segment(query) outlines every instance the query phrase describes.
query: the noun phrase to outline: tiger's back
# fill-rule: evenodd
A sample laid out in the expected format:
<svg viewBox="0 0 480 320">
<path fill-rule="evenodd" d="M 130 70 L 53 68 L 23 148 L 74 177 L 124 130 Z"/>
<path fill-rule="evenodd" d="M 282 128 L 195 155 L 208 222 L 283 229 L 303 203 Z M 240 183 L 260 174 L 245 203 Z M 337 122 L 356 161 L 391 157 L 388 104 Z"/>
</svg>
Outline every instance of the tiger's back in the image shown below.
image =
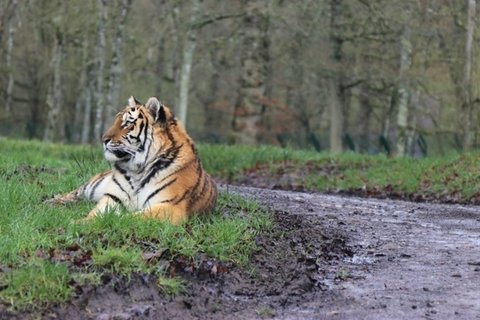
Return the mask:
<svg viewBox="0 0 480 320">
<path fill-rule="evenodd" d="M 97 175 L 81 187 L 67 194 L 53 198 L 49 202 L 58 203 L 72 202 L 82 198 L 98 201 L 96 207 L 88 214 L 87 219 L 111 209 L 118 210 L 120 205 L 145 217 L 151 217 L 178 223 L 184 221 L 193 213 L 204 213 L 212 210 L 216 203 L 217 191 L 214 180 L 204 171 L 195 146 L 192 140 L 168 108 L 164 106 L 155 98 L 150 98 L 144 106 L 131 96 L 128 106 L 116 116 L 112 125 L 103 136 L 105 158 L 112 164 L 113 169 Z"/>
</svg>

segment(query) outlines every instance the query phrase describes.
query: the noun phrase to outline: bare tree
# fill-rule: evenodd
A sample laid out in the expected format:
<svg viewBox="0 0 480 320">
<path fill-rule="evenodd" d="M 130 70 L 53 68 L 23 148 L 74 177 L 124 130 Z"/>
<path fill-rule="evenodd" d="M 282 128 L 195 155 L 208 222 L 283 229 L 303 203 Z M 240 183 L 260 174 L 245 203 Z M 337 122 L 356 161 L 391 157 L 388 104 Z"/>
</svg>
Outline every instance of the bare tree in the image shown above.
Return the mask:
<svg viewBox="0 0 480 320">
<path fill-rule="evenodd" d="M 8 20 L 7 35 L 7 41 L 6 56 L 5 60 L 7 72 L 7 87 L 6 92 L 5 111 L 8 117 L 9 113 L 10 114 L 12 102 L 13 93 L 14 85 L 14 81 L 12 59 L 13 52 L 14 46 L 14 37 L 17 21 L 16 22 L 17 10 L 17 0 L 12 0 L 10 9 L 12 13 L 11 14 Z"/>
<path fill-rule="evenodd" d="M 89 54 L 89 50 L 88 41 L 87 37 L 85 37 L 82 44 L 82 65 L 80 75 L 78 82 L 78 92 L 75 103 L 74 116 L 74 133 L 73 138 L 75 142 L 82 142 L 82 131 L 84 128 L 85 124 L 83 121 L 85 118 L 85 113 L 88 112 L 84 108 L 86 101 L 86 97 L 89 87 L 87 84 L 87 79 L 90 75 Z M 91 110 L 88 110 L 89 115 L 88 122 L 90 122 L 90 114 Z M 84 142 L 87 143 L 88 139 Z"/>
<path fill-rule="evenodd" d="M 119 20 L 117 24 L 117 31 L 113 41 L 112 42 L 112 58 L 108 86 L 108 90 L 106 102 L 106 116 L 104 121 L 109 122 L 113 119 L 118 109 L 118 99 L 120 87 L 120 75 L 124 72 L 123 63 L 124 30 L 128 13 L 131 5 L 132 0 L 122 0 L 120 7 L 120 11 Z"/>
<path fill-rule="evenodd" d="M 339 33 L 341 29 L 340 25 L 340 21 L 342 10 L 342 0 L 330 0 L 330 32 L 331 58 L 333 63 L 334 69 L 330 76 L 329 83 L 329 104 L 330 126 L 330 151 L 333 153 L 338 153 L 343 150 L 344 118 L 345 91 L 343 77 L 343 68 L 342 64 L 344 59 L 343 48 L 343 41 L 344 41 Z"/>
<path fill-rule="evenodd" d="M 219 130 L 220 116 L 215 104 L 219 98 L 221 79 L 221 69 L 224 69 L 226 64 L 222 51 L 215 47 L 209 49 L 210 59 L 210 65 L 211 75 L 209 82 L 207 94 L 198 97 L 203 105 L 205 116 L 203 128 L 206 139 L 211 142 L 216 141 Z"/>
<path fill-rule="evenodd" d="M 180 75 L 178 111 L 179 120 L 183 123 L 186 128 L 187 125 L 187 120 L 188 102 L 190 78 L 194 53 L 197 45 L 196 36 L 196 31 L 194 27 L 195 22 L 198 20 L 200 12 L 200 0 L 191 0 L 192 10 L 190 18 L 190 25 L 187 30 L 183 47 L 182 59 L 182 63 Z"/>
<path fill-rule="evenodd" d="M 64 122 L 61 118 L 61 114 L 63 105 L 62 94 L 62 66 L 64 54 L 64 40 L 60 25 L 55 25 L 55 36 L 52 51 L 51 66 L 53 70 L 53 75 L 46 102 L 48 108 L 47 115 L 47 121 L 44 133 L 44 141 L 63 141 L 64 137 Z M 62 18 L 58 17 L 55 19 L 59 20 Z"/>
<path fill-rule="evenodd" d="M 92 103 L 92 92 L 93 90 L 90 84 L 87 84 L 84 97 L 83 102 L 85 106 L 84 109 L 82 125 L 81 142 L 83 144 L 90 142 L 91 125 Z"/>
<path fill-rule="evenodd" d="M 405 156 L 406 154 L 407 138 L 410 125 L 408 121 L 409 119 L 409 107 L 411 92 L 410 94 L 409 82 L 407 78 L 407 74 L 410 69 L 412 60 L 411 28 L 409 24 L 411 15 L 411 9 L 408 5 L 405 7 L 403 29 L 400 36 L 400 52 L 399 83 L 397 87 L 397 103 L 398 107 L 397 120 L 397 131 L 396 154 L 399 156 Z"/>
<path fill-rule="evenodd" d="M 244 7 L 245 13 L 243 20 L 243 32 L 241 44 L 241 72 L 238 96 L 234 109 L 234 116 L 232 124 L 235 142 L 245 144 L 257 144 L 261 131 L 260 127 L 263 119 L 264 109 L 262 101 L 265 97 L 266 83 L 269 55 L 268 27 L 269 23 L 266 9 L 265 2 L 260 0 L 244 0 L 242 3 Z"/>
<path fill-rule="evenodd" d="M 464 150 L 472 149 L 474 142 L 474 133 L 475 131 L 473 117 L 473 108 L 474 106 L 472 96 L 472 57 L 474 34 L 476 19 L 476 0 L 467 0 L 467 19 L 466 30 L 465 53 L 464 73 L 462 87 L 463 99 L 462 103 L 463 127 L 463 146 Z"/>
<path fill-rule="evenodd" d="M 95 58 L 97 59 L 96 66 L 96 86 L 94 94 L 94 98 L 96 107 L 94 123 L 93 138 L 98 139 L 101 137 L 103 129 L 105 118 L 104 91 L 104 74 L 106 55 L 106 39 L 105 32 L 107 16 L 107 4 L 106 0 L 98 0 L 99 16 L 97 41 L 95 51 Z"/>
</svg>

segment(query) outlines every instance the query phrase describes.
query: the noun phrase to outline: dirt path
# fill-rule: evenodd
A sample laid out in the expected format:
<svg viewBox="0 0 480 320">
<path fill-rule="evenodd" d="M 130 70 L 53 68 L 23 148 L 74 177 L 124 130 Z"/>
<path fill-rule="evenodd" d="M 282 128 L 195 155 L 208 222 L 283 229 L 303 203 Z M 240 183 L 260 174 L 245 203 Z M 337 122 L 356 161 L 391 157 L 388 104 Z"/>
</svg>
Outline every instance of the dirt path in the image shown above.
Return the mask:
<svg viewBox="0 0 480 320">
<path fill-rule="evenodd" d="M 299 193 L 242 187 L 228 187 L 230 191 L 256 198 L 260 202 L 287 214 L 313 217 L 329 230 L 345 236 L 347 245 L 353 250 L 353 256 L 345 258 L 337 264 L 337 280 L 332 281 L 330 275 L 319 281 L 324 285 L 323 294 L 276 313 L 277 319 L 480 319 L 480 208 L 471 206 L 427 204 L 398 201 L 352 198 L 315 194 Z"/>
</svg>

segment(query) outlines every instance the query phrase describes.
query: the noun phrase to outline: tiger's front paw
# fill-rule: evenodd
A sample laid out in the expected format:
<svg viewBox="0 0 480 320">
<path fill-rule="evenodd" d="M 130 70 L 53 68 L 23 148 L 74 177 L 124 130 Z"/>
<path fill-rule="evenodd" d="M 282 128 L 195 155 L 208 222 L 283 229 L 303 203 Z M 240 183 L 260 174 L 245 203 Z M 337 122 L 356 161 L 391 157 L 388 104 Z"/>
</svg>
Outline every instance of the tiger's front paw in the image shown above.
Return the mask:
<svg viewBox="0 0 480 320">
<path fill-rule="evenodd" d="M 60 195 L 55 195 L 51 198 L 47 199 L 43 201 L 44 204 L 51 205 L 57 205 L 57 206 L 61 205 L 65 206 L 69 203 L 71 203 L 72 202 L 65 198 Z"/>
<path fill-rule="evenodd" d="M 75 221 L 75 224 L 84 224 L 92 221 L 92 219 L 97 215 L 90 213 L 88 215 L 82 218 Z"/>
</svg>

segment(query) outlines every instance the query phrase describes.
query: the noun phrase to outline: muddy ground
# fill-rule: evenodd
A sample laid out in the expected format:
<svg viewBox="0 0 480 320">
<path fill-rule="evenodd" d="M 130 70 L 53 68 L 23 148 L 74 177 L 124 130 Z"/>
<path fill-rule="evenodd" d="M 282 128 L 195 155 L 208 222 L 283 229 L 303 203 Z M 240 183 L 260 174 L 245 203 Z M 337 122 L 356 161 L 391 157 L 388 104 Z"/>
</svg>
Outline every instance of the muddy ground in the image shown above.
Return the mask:
<svg viewBox="0 0 480 320">
<path fill-rule="evenodd" d="M 199 268 L 193 268 L 187 262 L 177 259 L 170 266 L 170 271 L 185 278 L 188 284 L 186 294 L 170 298 L 158 290 L 152 278 L 135 276 L 129 281 L 112 277 L 104 277 L 102 287 L 77 287 L 77 297 L 67 305 L 52 306 L 40 316 L 46 319 L 319 319 L 480 319 L 480 210 L 474 206 L 448 205 L 369 199 L 230 186 L 223 189 L 257 199 L 273 210 L 276 224 L 271 233 L 257 237 L 259 249 L 246 269 L 228 265 L 203 257 Z M 9 313 L 0 307 L 0 318 L 18 319 L 37 314 Z"/>
</svg>

